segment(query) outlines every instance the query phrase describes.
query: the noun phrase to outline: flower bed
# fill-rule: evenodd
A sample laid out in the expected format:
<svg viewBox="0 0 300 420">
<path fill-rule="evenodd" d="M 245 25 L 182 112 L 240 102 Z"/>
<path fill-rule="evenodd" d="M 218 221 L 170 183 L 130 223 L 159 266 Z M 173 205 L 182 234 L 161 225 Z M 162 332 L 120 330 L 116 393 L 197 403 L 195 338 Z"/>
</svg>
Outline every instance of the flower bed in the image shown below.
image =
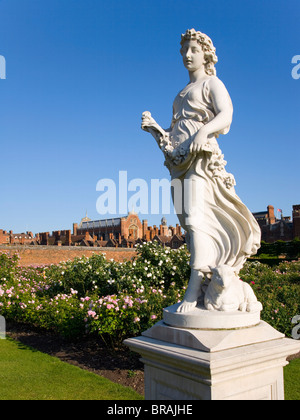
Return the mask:
<svg viewBox="0 0 300 420">
<path fill-rule="evenodd" d="M 65 337 L 79 337 L 87 334 L 100 335 L 108 346 L 119 346 L 125 338 L 137 335 L 161 319 L 164 308 L 182 300 L 189 279 L 190 269 L 188 264 L 189 255 L 185 247 L 175 250 L 160 247 L 156 242 L 150 242 L 139 246 L 136 260 L 121 263 L 106 259 L 103 255 L 94 255 L 89 258 L 83 257 L 56 265 L 23 268 L 18 266 L 18 255 L 11 257 L 4 252 L 0 254 L 0 312 L 6 319 L 44 328 L 56 332 Z M 255 262 L 247 262 L 241 273 L 241 278 L 251 284 L 258 298 L 264 306 L 261 318 L 290 337 L 293 326 L 290 321 L 295 315 L 300 314 L 300 262 L 283 263 L 274 268 Z"/>
<path fill-rule="evenodd" d="M 276 266 L 271 266 L 255 262 L 247 262 L 240 274 L 240 277 L 251 285 L 257 297 L 263 305 L 262 319 L 287 336 L 291 338 L 291 333 L 294 326 L 291 322 L 294 316 L 300 315 L 300 261 L 295 261 L 291 262 L 282 262 Z"/>
</svg>

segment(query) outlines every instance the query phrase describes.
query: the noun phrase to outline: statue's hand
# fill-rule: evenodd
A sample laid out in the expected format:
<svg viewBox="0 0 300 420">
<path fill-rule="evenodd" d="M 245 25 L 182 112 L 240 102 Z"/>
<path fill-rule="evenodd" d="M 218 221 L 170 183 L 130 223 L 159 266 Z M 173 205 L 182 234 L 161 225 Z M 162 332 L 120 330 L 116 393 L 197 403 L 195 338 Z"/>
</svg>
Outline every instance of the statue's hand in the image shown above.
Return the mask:
<svg viewBox="0 0 300 420">
<path fill-rule="evenodd" d="M 142 121 L 141 128 L 145 131 L 149 131 L 149 128 L 157 128 L 158 124 L 156 122 L 152 117 L 150 112 L 149 111 L 145 111 L 142 115 Z"/>
<path fill-rule="evenodd" d="M 168 134 L 165 130 L 161 128 L 157 122 L 153 119 L 150 112 L 149 111 L 145 111 L 142 115 L 142 121 L 141 128 L 145 131 L 149 132 L 154 138 L 158 144 L 160 148 L 166 143 L 167 145 L 168 143 Z"/>
<path fill-rule="evenodd" d="M 190 146 L 190 153 L 195 154 L 196 154 L 203 150 L 203 148 L 208 142 L 208 137 L 205 131 L 202 127 L 196 135 Z"/>
</svg>

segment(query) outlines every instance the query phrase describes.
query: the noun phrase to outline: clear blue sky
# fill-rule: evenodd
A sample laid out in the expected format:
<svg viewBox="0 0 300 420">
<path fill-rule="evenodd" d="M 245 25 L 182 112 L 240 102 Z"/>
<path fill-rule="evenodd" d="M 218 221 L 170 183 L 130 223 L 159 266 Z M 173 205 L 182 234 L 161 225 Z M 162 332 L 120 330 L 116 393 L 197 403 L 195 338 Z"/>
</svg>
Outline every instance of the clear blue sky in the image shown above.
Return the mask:
<svg viewBox="0 0 300 420">
<path fill-rule="evenodd" d="M 100 178 L 118 179 L 119 170 L 128 171 L 128 180 L 142 178 L 149 182 L 153 178 L 168 178 L 168 171 L 163 165 L 163 156 L 151 136 L 140 129 L 141 113 L 148 109 L 163 127 L 168 127 L 171 121 L 172 103 L 177 93 L 189 81 L 179 53 L 180 34 L 190 27 L 206 33 L 213 39 L 219 59 L 217 66 L 218 75 L 228 88 L 234 107 L 234 118 L 230 133 L 220 138 L 220 145 L 228 162 L 227 170 L 235 175 L 238 194 L 252 211 L 262 211 L 270 204 L 282 209 L 285 215 L 291 215 L 292 205 L 300 203 L 299 185 L 300 81 L 292 78 L 292 57 L 300 54 L 300 0 L 108 0 L 0 0 L 0 54 L 6 58 L 7 78 L 0 81 L 1 110 L 0 115 L 1 169 L 0 188 L 0 228 L 17 232 L 28 230 L 36 232 L 71 228 L 73 222 L 79 222 L 86 212 L 93 219 L 101 218 L 96 209 L 96 201 L 100 193 L 95 190 Z M 161 216 L 140 214 L 152 224 L 158 224 Z M 166 217 L 169 223 L 176 224 L 177 218 L 173 215 Z"/>
</svg>

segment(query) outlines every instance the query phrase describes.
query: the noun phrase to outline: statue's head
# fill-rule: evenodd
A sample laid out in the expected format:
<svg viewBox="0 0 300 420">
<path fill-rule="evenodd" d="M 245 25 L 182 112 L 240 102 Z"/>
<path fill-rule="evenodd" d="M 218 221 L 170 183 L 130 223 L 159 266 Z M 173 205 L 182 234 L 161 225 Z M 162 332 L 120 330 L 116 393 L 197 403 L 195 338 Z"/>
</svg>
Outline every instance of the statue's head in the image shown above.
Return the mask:
<svg viewBox="0 0 300 420">
<path fill-rule="evenodd" d="M 206 35 L 194 29 L 190 29 L 185 32 L 185 34 L 182 34 L 180 43 L 182 48 L 186 41 L 195 41 L 201 46 L 204 53 L 205 63 L 205 71 L 207 75 L 216 75 L 215 65 L 218 61 L 216 54 L 216 49 L 213 44 L 211 39 Z"/>
</svg>

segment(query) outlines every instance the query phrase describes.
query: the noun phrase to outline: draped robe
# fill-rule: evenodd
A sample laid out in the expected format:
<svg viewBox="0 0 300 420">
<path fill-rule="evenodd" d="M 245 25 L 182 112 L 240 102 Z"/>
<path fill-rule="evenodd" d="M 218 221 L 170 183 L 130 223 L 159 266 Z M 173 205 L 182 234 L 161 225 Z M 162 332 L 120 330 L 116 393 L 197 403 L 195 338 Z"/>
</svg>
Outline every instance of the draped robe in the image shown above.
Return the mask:
<svg viewBox="0 0 300 420">
<path fill-rule="evenodd" d="M 214 77 L 217 83 L 223 83 L 215 76 L 209 76 L 197 83 L 190 83 L 176 96 L 173 106 L 173 117 L 169 135 L 169 139 L 172 145 L 173 153 L 166 156 L 166 165 L 171 173 L 172 183 L 179 179 L 180 191 L 176 187 L 173 192 L 174 205 L 181 225 L 187 232 L 186 240 L 191 254 L 191 268 L 205 272 L 209 272 L 213 268 L 223 265 L 232 266 L 237 274 L 249 256 L 255 254 L 260 246 L 261 232 L 257 222 L 252 214 L 236 194 L 234 189 L 235 181 L 233 175 L 228 173 L 225 168 L 226 162 L 217 142 L 218 135 L 228 133 L 230 126 L 208 137 L 208 142 L 196 156 L 189 153 L 190 144 L 201 127 L 209 122 L 217 115 L 211 97 L 209 85 L 209 78 Z M 228 93 L 228 106 L 232 107 L 231 100 Z"/>
</svg>

